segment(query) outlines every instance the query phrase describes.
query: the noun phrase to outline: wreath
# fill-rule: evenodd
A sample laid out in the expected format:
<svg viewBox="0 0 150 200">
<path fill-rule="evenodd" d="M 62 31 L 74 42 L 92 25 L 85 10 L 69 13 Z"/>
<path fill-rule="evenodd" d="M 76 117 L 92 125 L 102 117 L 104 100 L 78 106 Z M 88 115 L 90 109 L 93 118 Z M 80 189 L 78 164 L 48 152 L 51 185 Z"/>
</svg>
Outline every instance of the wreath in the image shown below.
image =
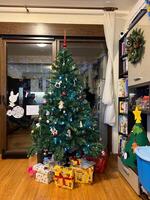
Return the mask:
<svg viewBox="0 0 150 200">
<path fill-rule="evenodd" d="M 144 55 L 145 45 L 144 47 L 145 42 L 143 34 L 143 31 L 140 29 L 134 29 L 127 39 L 126 48 L 127 51 L 128 61 L 132 63 L 132 64 L 136 64 L 137 63 L 141 60 L 143 55 Z"/>
</svg>

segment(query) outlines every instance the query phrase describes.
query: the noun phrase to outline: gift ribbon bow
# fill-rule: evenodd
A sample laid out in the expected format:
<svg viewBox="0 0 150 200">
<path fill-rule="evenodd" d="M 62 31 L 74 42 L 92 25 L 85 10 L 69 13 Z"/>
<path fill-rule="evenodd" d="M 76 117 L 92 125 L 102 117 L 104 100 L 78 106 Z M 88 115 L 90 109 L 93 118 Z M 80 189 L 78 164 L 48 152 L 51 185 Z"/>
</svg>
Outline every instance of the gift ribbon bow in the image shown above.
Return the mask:
<svg viewBox="0 0 150 200">
<path fill-rule="evenodd" d="M 67 185 L 65 184 L 65 180 L 73 180 L 75 178 L 73 177 L 65 177 L 61 174 L 63 173 L 59 173 L 59 175 L 57 177 L 55 174 L 55 179 L 56 177 L 58 182 L 58 179 L 62 179 L 63 183 L 63 185 Z"/>
</svg>

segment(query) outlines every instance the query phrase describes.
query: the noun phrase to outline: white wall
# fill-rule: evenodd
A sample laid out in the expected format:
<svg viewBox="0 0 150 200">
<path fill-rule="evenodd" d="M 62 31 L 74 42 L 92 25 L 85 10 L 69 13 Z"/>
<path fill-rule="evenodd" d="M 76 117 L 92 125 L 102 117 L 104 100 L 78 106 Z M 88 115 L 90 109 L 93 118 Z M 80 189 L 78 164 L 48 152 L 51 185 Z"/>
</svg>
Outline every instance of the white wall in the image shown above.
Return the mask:
<svg viewBox="0 0 150 200">
<path fill-rule="evenodd" d="M 24 22 L 47 23 L 62 24 L 60 23 L 67 24 L 103 24 L 103 15 L 101 14 L 89 14 L 91 15 L 85 14 L 41 14 L 15 13 L 0 13 L 0 22 Z"/>
<path fill-rule="evenodd" d="M 124 29 L 124 27 L 126 20 L 127 19 L 121 18 L 117 18 L 116 21 L 115 27 L 116 27 L 115 31 L 114 48 L 114 58 L 113 75 L 114 88 L 115 100 L 115 106 L 116 114 L 118 113 L 118 81 L 119 65 L 119 47 L 120 31 L 121 33 Z M 118 115 L 116 115 L 116 122 L 115 126 L 113 127 L 112 138 L 112 152 L 114 153 L 118 153 Z"/>
</svg>

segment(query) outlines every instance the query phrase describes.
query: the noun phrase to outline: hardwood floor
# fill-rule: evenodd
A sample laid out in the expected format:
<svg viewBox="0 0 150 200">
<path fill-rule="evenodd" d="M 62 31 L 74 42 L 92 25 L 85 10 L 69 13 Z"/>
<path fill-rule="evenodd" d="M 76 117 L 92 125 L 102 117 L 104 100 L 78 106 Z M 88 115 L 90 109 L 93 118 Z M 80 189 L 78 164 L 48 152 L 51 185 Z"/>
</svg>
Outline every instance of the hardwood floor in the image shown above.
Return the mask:
<svg viewBox="0 0 150 200">
<path fill-rule="evenodd" d="M 72 190 L 63 189 L 61 188 L 57 188 L 54 183 L 48 185 L 36 182 L 33 178 L 30 178 L 26 172 L 28 165 L 28 160 L 26 159 L 18 160 L 14 159 L 4 160 L 0 160 L 0 199 L 3 200 L 140 200 L 140 199 L 120 174 L 117 170 L 117 163 L 113 156 L 111 157 L 107 168 L 104 174 L 96 174 L 94 178 L 95 182 L 91 185 L 82 184 Z"/>
</svg>

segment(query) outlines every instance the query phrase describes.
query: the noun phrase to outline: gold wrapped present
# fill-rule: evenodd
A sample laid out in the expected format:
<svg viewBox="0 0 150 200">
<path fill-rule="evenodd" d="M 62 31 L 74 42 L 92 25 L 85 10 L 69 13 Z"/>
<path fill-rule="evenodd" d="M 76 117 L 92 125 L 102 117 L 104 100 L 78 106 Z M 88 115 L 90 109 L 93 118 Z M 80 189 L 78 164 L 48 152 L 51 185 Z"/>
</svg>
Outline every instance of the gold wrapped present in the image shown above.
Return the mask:
<svg viewBox="0 0 150 200">
<path fill-rule="evenodd" d="M 87 168 L 83 168 L 79 166 L 73 166 L 72 168 L 74 169 L 75 177 L 75 183 L 91 183 L 93 182 L 93 178 L 94 166 L 91 166 Z"/>
<path fill-rule="evenodd" d="M 74 172 L 72 168 L 60 166 L 58 165 L 57 164 L 54 168 L 55 176 L 54 175 L 55 184 L 60 187 L 69 189 L 73 189 L 74 185 Z"/>
</svg>

